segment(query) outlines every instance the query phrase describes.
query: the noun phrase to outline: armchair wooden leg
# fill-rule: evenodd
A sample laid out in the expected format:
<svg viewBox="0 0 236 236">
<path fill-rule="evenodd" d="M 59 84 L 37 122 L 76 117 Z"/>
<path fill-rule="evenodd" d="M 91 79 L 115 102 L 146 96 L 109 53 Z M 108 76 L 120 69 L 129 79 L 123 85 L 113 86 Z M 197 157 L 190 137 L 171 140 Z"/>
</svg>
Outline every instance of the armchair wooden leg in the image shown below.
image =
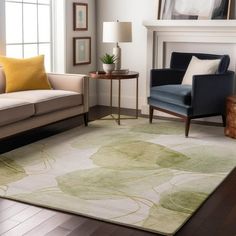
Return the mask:
<svg viewBox="0 0 236 236">
<path fill-rule="evenodd" d="M 88 112 L 84 113 L 83 118 L 84 116 L 84 125 L 87 126 L 88 126 Z"/>
<path fill-rule="evenodd" d="M 187 117 L 185 121 L 185 136 L 187 139 L 189 132 L 191 120 L 191 118 Z"/>
<path fill-rule="evenodd" d="M 223 127 L 226 127 L 226 115 L 222 114 Z"/>
<path fill-rule="evenodd" d="M 149 106 L 149 123 L 152 123 L 153 117 L 153 110 L 154 110 L 152 106 Z"/>
</svg>

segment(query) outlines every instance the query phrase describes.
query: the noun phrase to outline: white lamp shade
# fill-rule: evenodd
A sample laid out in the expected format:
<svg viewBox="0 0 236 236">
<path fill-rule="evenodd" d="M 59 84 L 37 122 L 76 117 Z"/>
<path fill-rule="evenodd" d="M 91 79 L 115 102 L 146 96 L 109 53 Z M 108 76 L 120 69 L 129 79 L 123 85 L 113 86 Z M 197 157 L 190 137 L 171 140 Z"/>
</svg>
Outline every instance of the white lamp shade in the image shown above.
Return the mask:
<svg viewBox="0 0 236 236">
<path fill-rule="evenodd" d="M 104 22 L 103 25 L 103 42 L 109 43 L 126 42 L 132 42 L 132 23 L 130 22 Z"/>
</svg>

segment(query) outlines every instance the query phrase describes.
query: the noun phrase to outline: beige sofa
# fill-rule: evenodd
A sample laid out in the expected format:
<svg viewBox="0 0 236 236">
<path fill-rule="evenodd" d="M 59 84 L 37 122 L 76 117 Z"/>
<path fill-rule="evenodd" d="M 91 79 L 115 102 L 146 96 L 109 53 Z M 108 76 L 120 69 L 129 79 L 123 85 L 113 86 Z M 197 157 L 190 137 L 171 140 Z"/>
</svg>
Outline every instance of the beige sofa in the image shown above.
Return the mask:
<svg viewBox="0 0 236 236">
<path fill-rule="evenodd" d="M 53 89 L 51 90 L 34 90 L 6 93 L 5 92 L 5 77 L 3 69 L 0 67 L 0 139 L 19 133 L 39 127 L 61 120 L 83 114 L 84 116 L 85 125 L 87 125 L 88 109 L 88 79 L 85 75 L 59 74 L 48 74 L 49 81 Z"/>
</svg>

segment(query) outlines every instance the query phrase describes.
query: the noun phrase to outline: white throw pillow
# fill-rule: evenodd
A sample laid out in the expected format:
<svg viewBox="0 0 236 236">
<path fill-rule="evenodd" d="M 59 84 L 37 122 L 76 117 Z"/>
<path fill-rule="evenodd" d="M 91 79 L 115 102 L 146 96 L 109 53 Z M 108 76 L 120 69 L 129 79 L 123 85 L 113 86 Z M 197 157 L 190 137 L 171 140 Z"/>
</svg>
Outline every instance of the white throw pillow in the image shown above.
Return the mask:
<svg viewBox="0 0 236 236">
<path fill-rule="evenodd" d="M 220 59 L 214 60 L 201 60 L 194 56 L 192 56 L 192 58 L 187 69 L 183 79 L 182 84 L 185 84 L 192 85 L 192 81 L 193 75 L 213 74 L 215 74 L 216 73 L 220 63 Z"/>
</svg>

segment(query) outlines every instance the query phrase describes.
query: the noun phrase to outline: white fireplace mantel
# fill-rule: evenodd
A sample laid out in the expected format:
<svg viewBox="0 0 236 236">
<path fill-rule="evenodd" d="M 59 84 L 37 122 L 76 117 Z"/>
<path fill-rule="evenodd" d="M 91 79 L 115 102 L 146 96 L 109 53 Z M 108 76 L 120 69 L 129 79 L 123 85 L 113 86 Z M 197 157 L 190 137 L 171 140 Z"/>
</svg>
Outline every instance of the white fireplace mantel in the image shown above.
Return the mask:
<svg viewBox="0 0 236 236">
<path fill-rule="evenodd" d="M 165 65 L 165 43 L 206 43 L 225 44 L 231 44 L 234 48 L 236 45 L 236 20 L 150 20 L 148 21 L 144 21 L 143 24 L 147 29 L 147 79 L 150 75 L 150 70 L 153 68 L 163 68 Z M 149 93 L 149 86 L 150 82 L 148 78 L 147 83 L 147 97 Z"/>
<path fill-rule="evenodd" d="M 147 21 L 149 20 L 143 22 L 143 25 L 147 28 L 151 30 L 158 31 L 163 31 L 161 32 L 173 30 L 174 31 L 209 31 L 214 32 L 215 30 L 226 31 L 230 30 L 235 31 L 236 24 L 236 20 L 152 20 Z"/>
<path fill-rule="evenodd" d="M 236 44 L 236 20 L 153 20 L 151 21 L 144 21 L 143 24 L 147 28 L 148 32 L 147 41 L 148 39 L 148 59 L 151 64 L 149 62 L 149 68 L 157 67 L 158 68 L 162 68 L 164 65 L 163 57 L 164 55 L 164 47 L 165 43 L 171 42 L 192 43 L 213 43 L 232 44 Z"/>
</svg>

